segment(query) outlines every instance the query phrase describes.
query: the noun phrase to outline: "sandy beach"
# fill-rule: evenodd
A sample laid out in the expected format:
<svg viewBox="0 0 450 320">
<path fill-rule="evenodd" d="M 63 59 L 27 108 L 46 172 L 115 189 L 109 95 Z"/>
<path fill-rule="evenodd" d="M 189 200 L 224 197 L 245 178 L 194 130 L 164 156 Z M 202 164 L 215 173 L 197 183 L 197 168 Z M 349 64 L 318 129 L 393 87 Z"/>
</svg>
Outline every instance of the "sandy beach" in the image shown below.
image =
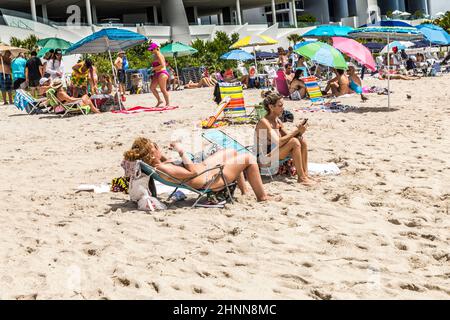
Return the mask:
<svg viewBox="0 0 450 320">
<path fill-rule="evenodd" d="M 190 209 L 191 201 L 178 203 L 168 210 L 149 213 L 138 211 L 127 195 L 119 193 L 74 193 L 78 185 L 107 183 L 123 175 L 122 156 L 137 136 L 146 136 L 167 147 L 174 133 L 193 135 L 200 120 L 209 117 L 215 109 L 210 88 L 171 92 L 172 104 L 179 106 L 178 110 L 130 115 L 106 114 L 60 118 L 54 115 L 29 116 L 12 106 L 0 106 L 0 176 L 0 299 L 372 299 L 450 299 L 450 75 L 411 81 L 392 80 L 392 108 L 387 109 L 387 95 L 370 94 L 368 102 L 362 103 L 357 95 L 340 99 L 342 103 L 358 107 L 346 113 L 305 113 L 293 111 L 309 103 L 286 101 L 284 107 L 294 113 L 296 124 L 302 117 L 308 117 L 310 126 L 306 135 L 309 145 L 310 161 L 318 163 L 335 162 L 341 169 L 341 175 L 323 177 L 319 185 L 309 188 L 299 185 L 294 178 L 265 179 L 265 187 L 270 193 L 283 196 L 283 202 L 257 203 L 252 193 L 244 197 L 237 191 L 235 204 L 222 209 Z M 246 145 L 253 140 L 253 125 L 225 126 L 225 131 Z M 128 96 L 127 106 L 153 106 L 156 100 L 150 95 Z M 260 103 L 260 90 L 245 90 L 245 98 L 248 105 Z M 366 85 L 387 86 L 385 81 L 368 79 Z"/>
</svg>

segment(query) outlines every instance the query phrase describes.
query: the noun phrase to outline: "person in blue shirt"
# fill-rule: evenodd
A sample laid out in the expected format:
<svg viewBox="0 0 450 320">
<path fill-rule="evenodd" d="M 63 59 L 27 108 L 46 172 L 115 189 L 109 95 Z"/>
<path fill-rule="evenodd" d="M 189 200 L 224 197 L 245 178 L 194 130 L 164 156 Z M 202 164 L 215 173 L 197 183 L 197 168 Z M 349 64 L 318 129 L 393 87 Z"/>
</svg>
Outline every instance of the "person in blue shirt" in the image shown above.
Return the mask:
<svg viewBox="0 0 450 320">
<path fill-rule="evenodd" d="M 12 66 L 13 84 L 13 89 L 16 90 L 20 88 L 22 84 L 26 81 L 25 70 L 27 62 L 27 61 L 24 57 L 24 53 L 20 53 L 18 57 L 12 61 L 11 68 Z"/>
</svg>

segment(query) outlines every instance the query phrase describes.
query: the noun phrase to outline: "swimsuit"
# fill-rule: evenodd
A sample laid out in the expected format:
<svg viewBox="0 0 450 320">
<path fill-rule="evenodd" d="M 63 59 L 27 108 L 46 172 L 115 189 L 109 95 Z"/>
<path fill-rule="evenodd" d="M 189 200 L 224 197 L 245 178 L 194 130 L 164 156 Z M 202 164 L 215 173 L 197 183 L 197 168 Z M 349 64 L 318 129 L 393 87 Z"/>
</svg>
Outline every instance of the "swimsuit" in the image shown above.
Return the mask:
<svg viewBox="0 0 450 320">
<path fill-rule="evenodd" d="M 351 78 L 350 81 L 350 86 L 349 84 L 350 89 L 357 93 L 358 94 L 362 94 L 363 92 L 363 88 L 355 83 Z"/>
<path fill-rule="evenodd" d="M 170 76 L 167 70 L 165 69 L 159 71 L 154 73 L 154 76 L 153 74 L 154 79 L 158 79 L 160 75 L 165 74 L 170 78 Z M 153 61 L 152 66 L 154 68 L 159 67 L 160 65 L 159 61 Z"/>
<path fill-rule="evenodd" d="M 75 87 L 83 87 L 87 86 L 89 71 L 89 69 L 88 69 L 84 72 L 82 72 L 82 70 L 85 65 L 84 61 L 77 70 L 73 70 L 75 71 L 72 75 L 71 80 Z"/>
</svg>

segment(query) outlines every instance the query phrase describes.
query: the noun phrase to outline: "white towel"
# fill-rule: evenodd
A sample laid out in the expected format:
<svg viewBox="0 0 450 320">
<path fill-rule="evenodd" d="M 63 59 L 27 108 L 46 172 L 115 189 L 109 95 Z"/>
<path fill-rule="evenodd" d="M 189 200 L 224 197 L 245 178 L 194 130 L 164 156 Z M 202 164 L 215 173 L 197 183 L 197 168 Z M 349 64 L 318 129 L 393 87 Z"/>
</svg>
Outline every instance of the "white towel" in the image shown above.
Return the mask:
<svg viewBox="0 0 450 320">
<path fill-rule="evenodd" d="M 340 170 L 338 166 L 334 163 L 316 164 L 318 163 L 308 163 L 308 173 L 312 175 L 338 175 L 340 174 Z"/>
</svg>

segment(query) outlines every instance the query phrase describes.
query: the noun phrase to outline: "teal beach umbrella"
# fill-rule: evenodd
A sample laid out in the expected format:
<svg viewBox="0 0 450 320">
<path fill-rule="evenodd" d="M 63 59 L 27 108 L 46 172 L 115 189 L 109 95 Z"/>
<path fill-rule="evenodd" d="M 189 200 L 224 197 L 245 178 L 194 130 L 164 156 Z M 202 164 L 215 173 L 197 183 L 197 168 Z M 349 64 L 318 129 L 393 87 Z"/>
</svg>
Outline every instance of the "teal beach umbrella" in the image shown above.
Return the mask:
<svg viewBox="0 0 450 320">
<path fill-rule="evenodd" d="M 160 52 L 166 57 L 173 57 L 175 61 L 176 72 L 178 77 L 177 57 L 181 57 L 191 55 L 197 53 L 198 51 L 194 48 L 179 42 L 174 42 L 176 43 L 171 43 L 166 45 L 160 49 Z"/>
</svg>

